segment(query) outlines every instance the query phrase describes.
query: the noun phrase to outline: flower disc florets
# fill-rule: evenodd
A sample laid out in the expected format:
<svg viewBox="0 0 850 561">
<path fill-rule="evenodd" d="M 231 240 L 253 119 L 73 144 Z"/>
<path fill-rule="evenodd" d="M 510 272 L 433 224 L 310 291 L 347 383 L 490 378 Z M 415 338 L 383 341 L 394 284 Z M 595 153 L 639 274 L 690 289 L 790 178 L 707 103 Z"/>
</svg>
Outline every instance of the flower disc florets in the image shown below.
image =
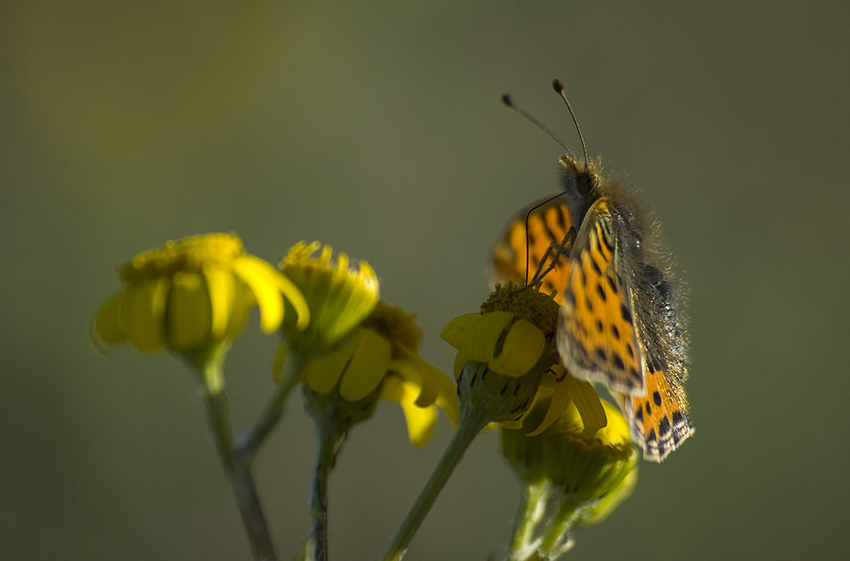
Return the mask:
<svg viewBox="0 0 850 561">
<path fill-rule="evenodd" d="M 552 297 L 533 289 L 518 286 L 510 281 L 504 285 L 497 284 L 495 289 L 488 298 L 481 306 L 481 313 L 484 314 L 495 311 L 509 311 L 519 317 L 528 321 L 539 329 L 548 337 L 554 336 L 557 328 L 559 313 L 559 307 Z"/>
<path fill-rule="evenodd" d="M 362 260 L 356 265 L 352 265 L 347 254 L 339 252 L 334 260 L 331 246 L 315 242 L 308 244 L 302 241 L 291 248 L 280 264 L 280 269 L 303 293 L 311 313 L 311 321 L 308 329 L 300 330 L 288 321 L 284 323 L 284 332 L 291 347 L 304 352 L 325 352 L 332 347 L 372 312 L 379 299 L 379 286 L 377 276 L 369 264 Z"/>
</svg>

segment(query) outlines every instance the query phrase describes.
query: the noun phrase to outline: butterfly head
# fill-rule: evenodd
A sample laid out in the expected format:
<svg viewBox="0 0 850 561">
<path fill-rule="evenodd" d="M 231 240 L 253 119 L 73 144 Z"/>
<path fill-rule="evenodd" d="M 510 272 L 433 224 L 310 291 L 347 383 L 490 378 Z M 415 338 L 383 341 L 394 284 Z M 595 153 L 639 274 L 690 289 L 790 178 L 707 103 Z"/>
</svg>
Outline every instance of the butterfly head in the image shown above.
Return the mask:
<svg viewBox="0 0 850 561">
<path fill-rule="evenodd" d="M 599 171 L 599 162 L 582 159 L 580 160 L 568 153 L 560 157 L 559 162 L 562 168 L 562 184 L 572 224 L 577 225 L 581 224 L 589 208 L 601 195 L 600 190 L 601 181 Z"/>
</svg>

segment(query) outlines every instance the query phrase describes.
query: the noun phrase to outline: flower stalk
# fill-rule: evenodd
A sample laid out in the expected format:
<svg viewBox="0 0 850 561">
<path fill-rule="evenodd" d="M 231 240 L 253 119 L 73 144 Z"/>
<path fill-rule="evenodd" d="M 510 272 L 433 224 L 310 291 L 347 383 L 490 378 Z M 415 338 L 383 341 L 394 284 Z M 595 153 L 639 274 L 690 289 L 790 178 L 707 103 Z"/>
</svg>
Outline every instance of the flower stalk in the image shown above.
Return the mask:
<svg viewBox="0 0 850 561">
<path fill-rule="evenodd" d="M 328 561 L 328 491 L 329 477 L 335 463 L 336 455 L 335 450 L 341 436 L 331 427 L 324 424 L 317 427 L 316 434 L 316 445 L 317 443 L 315 466 L 311 482 L 310 515 L 311 528 L 310 533 L 314 561 Z"/>
<path fill-rule="evenodd" d="M 517 511 L 511 541 L 512 561 L 520 561 L 526 559 L 531 551 L 535 551 L 539 541 L 535 539 L 535 529 L 545 515 L 545 505 L 549 491 L 547 482 L 540 480 L 523 488 L 520 504 Z"/>
<path fill-rule="evenodd" d="M 249 430 L 238 439 L 237 452 L 247 461 L 251 461 L 256 455 L 260 447 L 282 416 L 284 411 L 284 406 L 291 392 L 298 384 L 304 367 L 310 359 L 310 355 L 298 352 L 293 352 L 286 356 L 287 360 L 281 364 L 282 374 L 276 390 L 265 406 L 262 412 Z"/>
<path fill-rule="evenodd" d="M 277 560 L 267 523 L 262 509 L 253 476 L 250 457 L 239 453 L 235 445 L 231 427 L 229 405 L 224 388 L 224 381 L 222 365 L 227 345 L 218 345 L 209 352 L 193 356 L 192 360 L 204 387 L 204 398 L 209 424 L 214 436 L 219 455 L 235 495 L 254 561 L 273 561 Z"/>
<path fill-rule="evenodd" d="M 462 403 L 458 428 L 438 464 L 381 558 L 382 561 L 400 561 L 406 552 L 410 542 L 464 454 L 474 439 L 489 422 L 488 417 L 483 409 L 471 407 L 465 407 Z"/>
</svg>

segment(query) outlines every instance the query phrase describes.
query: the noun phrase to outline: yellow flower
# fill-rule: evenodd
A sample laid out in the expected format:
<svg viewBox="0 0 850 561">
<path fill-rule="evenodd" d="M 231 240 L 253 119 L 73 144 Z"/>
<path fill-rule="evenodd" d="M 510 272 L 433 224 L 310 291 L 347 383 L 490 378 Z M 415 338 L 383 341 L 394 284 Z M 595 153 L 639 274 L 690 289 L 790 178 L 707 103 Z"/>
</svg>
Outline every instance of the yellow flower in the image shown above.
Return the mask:
<svg viewBox="0 0 850 561">
<path fill-rule="evenodd" d="M 303 330 L 287 319 L 284 323 L 284 332 L 291 347 L 296 350 L 325 352 L 331 348 L 373 311 L 379 299 L 379 289 L 377 277 L 373 269 L 364 261 L 359 261 L 359 266 L 353 267 L 346 253 L 339 253 L 334 261 L 332 247 L 315 241 L 309 245 L 302 241 L 291 248 L 278 267 L 302 292 L 310 310 L 311 320 L 309 327 Z M 313 255 L 320 250 L 318 257 Z"/>
<path fill-rule="evenodd" d="M 486 406 L 492 409 L 486 416 L 488 421 L 497 422 L 510 429 L 523 426 L 525 415 L 538 400 L 546 398 L 549 409 L 533 428 L 532 435 L 538 434 L 551 425 L 571 402 L 578 407 L 589 433 L 605 425 L 606 417 L 592 384 L 572 378 L 560 364 L 554 342 L 559 308 L 552 298 L 532 289 L 519 287 L 509 283 L 496 289 L 482 306 L 481 313 L 465 314 L 454 319 L 444 327 L 441 337 L 458 350 L 454 365 L 454 373 L 462 399 L 478 408 Z M 464 370 L 470 374 L 464 379 Z"/>
<path fill-rule="evenodd" d="M 236 337 L 243 328 L 251 308 L 256 305 L 260 308 L 262 329 L 269 333 L 279 328 L 284 316 L 284 296 L 295 310 L 297 326 L 303 329 L 309 321 L 309 311 L 302 295 L 290 281 L 266 262 L 244 252 L 241 240 L 233 234 L 208 234 L 169 242 L 163 247 L 140 253 L 119 270 L 125 288 L 106 302 L 97 313 L 92 324 L 93 334 L 105 345 L 114 345 L 127 341 L 140 351 L 147 352 L 164 348 L 183 353 L 201 351 Z"/>
<path fill-rule="evenodd" d="M 336 422 L 347 426 L 338 428 L 346 430 L 353 424 L 369 417 L 378 399 L 394 400 L 402 406 L 407 422 L 410 440 L 416 446 L 422 446 L 431 438 L 436 420 L 436 406 L 442 408 L 453 423 L 457 423 L 458 405 L 454 386 L 445 374 L 419 357 L 417 352 L 421 339 L 421 332 L 415 324 L 413 315 L 408 315 L 399 309 L 378 302 L 372 314 L 356 327 L 329 353 L 317 356 L 308 362 L 303 373 L 304 382 L 309 389 L 324 405 L 336 408 L 331 414 Z"/>
<path fill-rule="evenodd" d="M 529 436 L 518 430 L 502 430 L 501 446 L 503 455 L 523 485 L 523 504 L 514 529 L 511 559 L 554 559 L 572 546 L 571 531 L 574 527 L 599 523 L 632 493 L 637 479 L 637 450 L 631 445 L 628 423 L 616 407 L 603 400 L 604 413 L 608 420 L 607 425 L 589 436 L 579 411 L 573 403 L 569 404 L 554 424 L 537 436 Z M 538 402 L 529 417 L 544 417 L 548 408 L 545 399 Z"/>
</svg>

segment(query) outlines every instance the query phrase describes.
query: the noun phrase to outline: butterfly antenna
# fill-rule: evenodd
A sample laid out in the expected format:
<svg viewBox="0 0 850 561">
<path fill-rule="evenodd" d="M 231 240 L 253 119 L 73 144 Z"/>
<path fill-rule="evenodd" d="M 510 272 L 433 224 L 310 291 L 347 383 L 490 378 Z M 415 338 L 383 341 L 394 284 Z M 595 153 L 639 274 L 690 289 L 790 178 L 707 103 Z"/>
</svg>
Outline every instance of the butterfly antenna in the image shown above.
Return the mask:
<svg viewBox="0 0 850 561">
<path fill-rule="evenodd" d="M 537 119 L 525 110 L 516 104 L 512 97 L 508 94 L 503 94 L 502 99 L 503 103 L 537 126 L 552 138 L 569 154 L 571 154 L 565 143 L 548 128 Z"/>
<path fill-rule="evenodd" d="M 529 221 L 531 215 L 534 211 L 555 199 L 562 196 L 562 193 L 558 193 L 534 206 L 527 211 L 525 219 L 526 245 L 526 257 L 525 278 L 526 286 L 530 285 L 528 275 L 530 267 L 530 244 Z M 545 255 L 532 278 L 532 282 L 537 279 L 542 267 L 546 260 L 546 256 Z"/>
<path fill-rule="evenodd" d="M 582 147 L 586 168 L 589 169 L 589 161 L 585 141 L 582 134 L 577 120 L 575 114 L 565 93 L 564 87 L 562 83 L 559 79 L 553 79 L 553 88 L 558 93 L 565 103 L 578 133 Z"/>
</svg>

